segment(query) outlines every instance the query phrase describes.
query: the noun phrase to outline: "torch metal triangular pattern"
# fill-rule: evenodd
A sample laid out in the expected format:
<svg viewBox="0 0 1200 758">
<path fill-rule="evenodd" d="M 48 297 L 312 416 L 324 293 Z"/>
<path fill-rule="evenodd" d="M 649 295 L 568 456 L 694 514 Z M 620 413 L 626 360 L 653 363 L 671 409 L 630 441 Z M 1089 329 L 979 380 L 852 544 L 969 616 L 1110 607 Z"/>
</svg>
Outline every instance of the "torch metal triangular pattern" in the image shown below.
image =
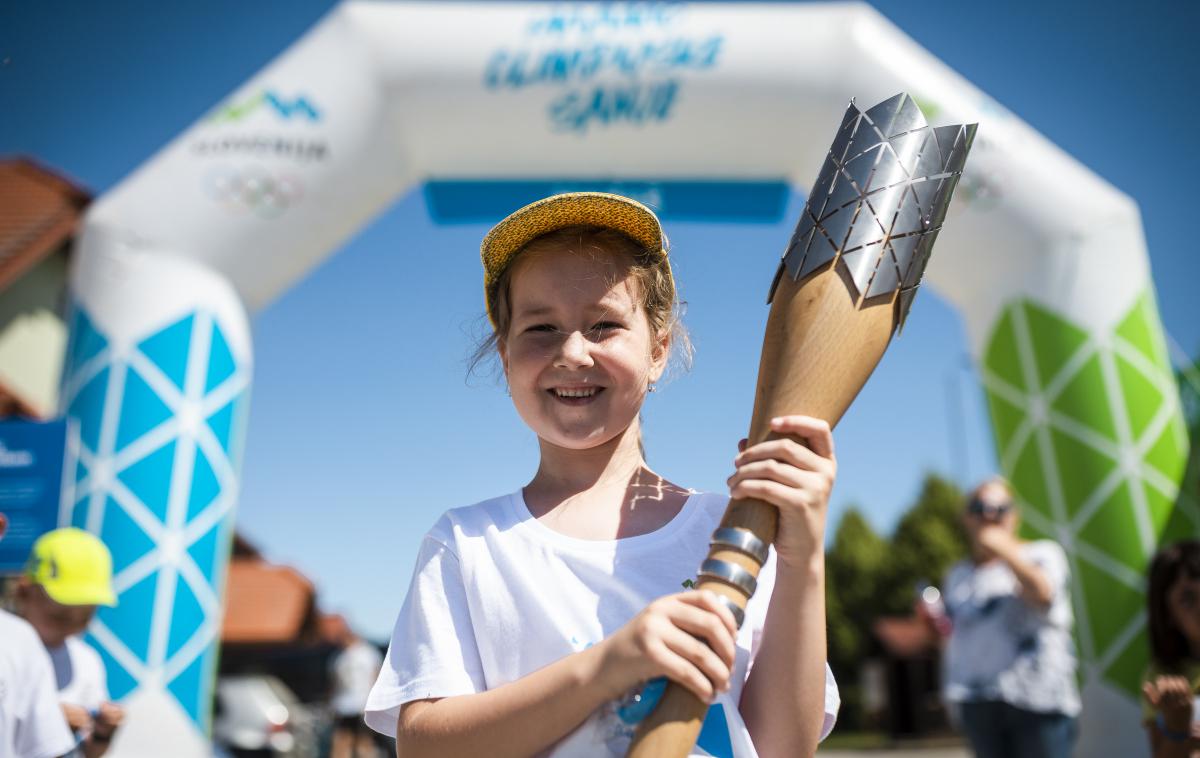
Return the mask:
<svg viewBox="0 0 1200 758">
<path fill-rule="evenodd" d="M 783 271 L 797 281 L 833 265 L 839 268 L 858 306 L 891 301 L 896 309 L 895 326 L 902 327 L 976 132 L 977 124 L 929 127 L 913 98 L 902 92 L 863 112 L 851 101 L 786 250 L 767 302 L 771 302 Z"/>
</svg>

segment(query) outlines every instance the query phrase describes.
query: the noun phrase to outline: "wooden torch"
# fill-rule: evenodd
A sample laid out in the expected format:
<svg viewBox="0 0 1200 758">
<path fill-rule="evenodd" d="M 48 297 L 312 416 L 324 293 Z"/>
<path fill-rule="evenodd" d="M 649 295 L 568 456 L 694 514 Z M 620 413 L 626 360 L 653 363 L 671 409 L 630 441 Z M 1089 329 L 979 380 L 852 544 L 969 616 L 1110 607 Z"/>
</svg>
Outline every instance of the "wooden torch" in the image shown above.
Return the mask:
<svg viewBox="0 0 1200 758">
<path fill-rule="evenodd" d="M 749 440 L 750 445 L 771 438 L 770 418 L 801 413 L 836 424 L 868 379 L 909 310 L 975 134 L 976 124 L 929 127 L 915 102 L 903 92 L 863 112 L 851 101 L 767 296 L 771 306 L 764 341 Z M 740 624 L 777 527 L 777 508 L 757 500 L 731 500 L 698 575 L 697 586 L 717 593 Z M 640 723 L 627 756 L 631 758 L 683 758 L 695 743 L 708 707 L 686 689 L 672 682 L 651 714 Z"/>
</svg>

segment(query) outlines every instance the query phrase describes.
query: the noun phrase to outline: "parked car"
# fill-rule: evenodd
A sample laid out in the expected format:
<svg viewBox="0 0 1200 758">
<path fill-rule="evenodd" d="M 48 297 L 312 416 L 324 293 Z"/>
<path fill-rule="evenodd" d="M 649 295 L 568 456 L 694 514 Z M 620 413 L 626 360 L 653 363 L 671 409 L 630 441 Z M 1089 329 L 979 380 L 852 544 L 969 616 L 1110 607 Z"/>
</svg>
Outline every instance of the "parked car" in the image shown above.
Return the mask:
<svg viewBox="0 0 1200 758">
<path fill-rule="evenodd" d="M 314 758 L 318 755 L 318 732 L 314 717 L 279 679 L 272 675 L 224 675 L 218 679 L 214 705 L 213 742 L 237 758 L 263 757 Z"/>
</svg>

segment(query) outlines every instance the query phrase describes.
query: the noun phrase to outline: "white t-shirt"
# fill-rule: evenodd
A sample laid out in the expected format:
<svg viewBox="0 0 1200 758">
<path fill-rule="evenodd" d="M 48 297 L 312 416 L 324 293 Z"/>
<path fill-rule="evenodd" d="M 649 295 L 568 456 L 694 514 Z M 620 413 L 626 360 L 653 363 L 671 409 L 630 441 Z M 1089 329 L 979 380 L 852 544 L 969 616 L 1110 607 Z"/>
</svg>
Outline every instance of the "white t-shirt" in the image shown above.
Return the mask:
<svg viewBox="0 0 1200 758">
<path fill-rule="evenodd" d="M 945 651 L 944 696 L 950 702 L 1001 701 L 1029 711 L 1077 715 L 1081 708 L 1076 679 L 1076 655 L 1071 633 L 1073 617 L 1069 592 L 1069 564 L 1061 547 L 1053 541 L 1043 540 L 1022 544 L 1021 555 L 1042 570 L 1054 590 L 1050 607 L 1040 610 L 1021 599 L 1019 582 L 1008 565 L 997 559 L 979 566 L 968 560 L 957 563 L 946 577 L 944 599 L 954 627 Z"/>
<path fill-rule="evenodd" d="M 355 716 L 363 713 L 370 690 L 379 673 L 384 658 L 376 647 L 360 639 L 356 639 L 335 656 L 331 664 L 331 671 L 334 683 L 334 693 L 330 703 L 337 716 Z"/>
<path fill-rule="evenodd" d="M 91 711 L 98 709 L 101 704 L 109 700 L 104 665 L 98 653 L 87 643 L 77 636 L 67 637 L 64 645 L 48 651 L 54 670 L 59 702 L 67 704 L 76 705 Z"/>
<path fill-rule="evenodd" d="M 412 582 L 399 615 L 384 664 L 366 705 L 366 723 L 378 732 L 394 736 L 400 706 L 409 701 L 476 693 L 506 684 L 610 636 L 658 597 L 683 591 L 683 581 L 693 578 L 728 500 L 716 494 L 693 494 L 672 521 L 652 533 L 616 540 L 589 541 L 562 535 L 533 518 L 519 492 L 447 512 L 424 537 Z M 757 757 L 737 705 L 761 633 L 775 577 L 774 551 L 760 572 L 758 589 L 750 602 L 739 634 L 732 687 L 710 708 L 693 756 Z M 564 758 L 624 755 L 635 728 L 619 719 L 614 703 L 601 708 L 543 755 Z M 822 738 L 831 730 L 840 704 L 836 683 L 826 666 L 825 715 Z"/>
<path fill-rule="evenodd" d="M 68 728 L 56 695 L 53 671 L 44 646 L 34 630 L 26 621 L 0 609 L 0 758 L 49 758 L 63 755 L 72 749 L 75 743 Z"/>
</svg>

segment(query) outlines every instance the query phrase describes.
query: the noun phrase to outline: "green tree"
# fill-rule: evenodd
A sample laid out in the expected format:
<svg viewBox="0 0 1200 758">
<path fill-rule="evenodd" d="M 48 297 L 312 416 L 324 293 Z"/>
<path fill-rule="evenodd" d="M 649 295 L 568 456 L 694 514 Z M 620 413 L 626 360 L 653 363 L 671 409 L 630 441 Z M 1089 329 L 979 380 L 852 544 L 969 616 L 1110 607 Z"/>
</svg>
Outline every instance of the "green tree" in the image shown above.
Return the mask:
<svg viewBox="0 0 1200 758">
<path fill-rule="evenodd" d="M 870 649 L 870 627 L 875 617 L 880 575 L 887 557 L 887 542 L 874 531 L 857 507 L 850 507 L 841 517 L 826 557 L 826 584 L 828 643 L 828 660 L 841 689 L 842 711 L 838 721 L 853 728 L 861 726 L 861 699 L 858 685 L 859 665 Z"/>
<path fill-rule="evenodd" d="M 829 645 L 841 661 L 856 661 L 865 653 L 869 626 L 875 615 L 878 597 L 880 572 L 887 555 L 887 542 L 877 535 L 860 511 L 855 507 L 850 507 L 843 515 L 836 530 L 826 563 L 827 596 L 829 600 Z"/>
<path fill-rule="evenodd" d="M 931 472 L 925 478 L 917 498 L 901 519 L 890 539 L 877 534 L 859 509 L 851 506 L 841 517 L 826 555 L 826 597 L 828 633 L 828 657 L 842 693 L 843 707 L 838 722 L 851 728 L 862 727 L 861 696 L 858 685 L 860 664 L 873 653 L 872 626 L 880 616 L 910 614 L 913 609 L 915 584 L 922 579 L 938 585 L 952 564 L 967 555 L 968 547 L 961 525 L 962 493 L 953 483 Z"/>
<path fill-rule="evenodd" d="M 887 569 L 881 576 L 883 584 L 875 614 L 906 614 L 912 611 L 916 584 L 923 580 L 939 586 L 950 567 L 969 553 L 969 547 L 961 523 L 963 493 L 954 483 L 934 473 L 927 473 L 917 499 L 900 520 L 891 538 Z"/>
</svg>

